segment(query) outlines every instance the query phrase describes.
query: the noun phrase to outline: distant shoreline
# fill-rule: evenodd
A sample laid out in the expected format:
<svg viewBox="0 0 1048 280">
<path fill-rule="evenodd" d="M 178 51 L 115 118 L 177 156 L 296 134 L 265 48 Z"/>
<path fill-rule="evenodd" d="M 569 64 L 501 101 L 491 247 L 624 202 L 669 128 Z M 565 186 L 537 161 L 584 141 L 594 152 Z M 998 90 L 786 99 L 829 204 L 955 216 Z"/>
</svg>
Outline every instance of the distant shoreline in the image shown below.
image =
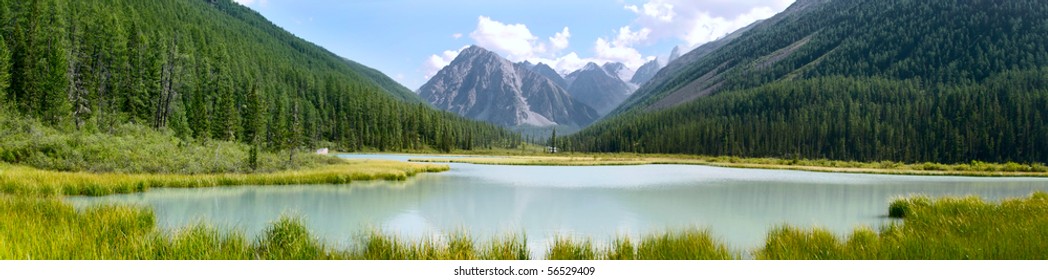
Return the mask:
<svg viewBox="0 0 1048 280">
<path fill-rule="evenodd" d="M 1048 168 L 1041 164 L 995 163 L 974 162 L 969 164 L 920 163 L 910 164 L 884 161 L 880 162 L 863 162 L 820 160 L 794 160 L 770 158 L 755 158 L 719 157 L 684 155 L 602 154 L 575 153 L 558 155 L 515 155 L 494 153 L 476 155 L 497 157 L 471 157 L 471 155 L 455 155 L 463 158 L 429 158 L 425 156 L 449 156 L 454 154 L 420 154 L 409 159 L 410 162 L 433 163 L 464 163 L 494 165 L 531 165 L 554 166 L 603 166 L 665 164 L 698 165 L 737 168 L 808 171 L 817 172 L 899 175 L 992 177 L 1048 177 Z"/>
</svg>

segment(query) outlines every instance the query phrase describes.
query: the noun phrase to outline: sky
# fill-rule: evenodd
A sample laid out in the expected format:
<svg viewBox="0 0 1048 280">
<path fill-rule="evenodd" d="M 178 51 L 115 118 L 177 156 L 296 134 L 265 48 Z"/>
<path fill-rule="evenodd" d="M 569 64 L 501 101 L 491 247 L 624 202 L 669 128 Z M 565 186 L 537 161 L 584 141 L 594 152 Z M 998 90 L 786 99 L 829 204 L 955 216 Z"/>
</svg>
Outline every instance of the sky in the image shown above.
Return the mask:
<svg viewBox="0 0 1048 280">
<path fill-rule="evenodd" d="M 233 0 L 257 11 L 275 24 L 296 35 L 342 56 L 379 70 L 412 90 L 416 90 L 457 56 L 458 52 L 471 45 L 477 45 L 496 52 L 514 62 L 526 61 L 546 63 L 564 75 L 589 63 L 622 62 L 633 70 L 655 58 L 664 63 L 674 46 L 689 50 L 716 39 L 758 20 L 770 17 L 788 7 L 795 0 L 463 0 L 428 1 L 418 0 Z"/>
</svg>

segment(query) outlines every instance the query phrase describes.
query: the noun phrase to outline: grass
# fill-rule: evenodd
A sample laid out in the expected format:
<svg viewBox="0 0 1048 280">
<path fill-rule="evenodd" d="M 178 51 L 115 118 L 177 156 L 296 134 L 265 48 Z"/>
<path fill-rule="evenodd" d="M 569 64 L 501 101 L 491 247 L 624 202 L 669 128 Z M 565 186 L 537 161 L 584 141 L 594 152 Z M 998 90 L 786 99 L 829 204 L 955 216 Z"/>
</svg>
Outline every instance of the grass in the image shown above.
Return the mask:
<svg viewBox="0 0 1048 280">
<path fill-rule="evenodd" d="M 485 243 L 478 243 L 467 233 L 461 231 L 445 235 L 440 239 L 436 238 L 424 239 L 417 241 L 405 241 L 395 236 L 382 233 L 378 231 L 372 231 L 361 240 L 358 251 L 349 253 L 353 259 L 380 260 L 525 260 L 530 259 L 530 253 L 526 244 L 526 238 L 521 238 L 516 235 L 510 235 L 495 238 Z"/>
<path fill-rule="evenodd" d="M 79 211 L 57 198 L 40 198 L 0 195 L 0 259 L 107 260 L 304 260 L 351 259 L 391 260 L 406 259 L 430 260 L 443 259 L 467 260 L 472 259 L 529 259 L 526 241 L 513 235 L 493 240 L 487 244 L 477 245 L 467 233 L 449 234 L 442 240 L 435 239 L 416 242 L 401 242 L 395 236 L 374 232 L 362 237 L 356 249 L 335 248 L 326 244 L 309 232 L 300 219 L 283 217 L 272 223 L 254 240 L 248 239 L 239 231 L 223 232 L 205 224 L 192 225 L 172 232 L 165 232 L 157 228 L 154 213 L 147 208 L 128 206 L 101 206 Z"/>
<path fill-rule="evenodd" d="M 519 260 L 531 258 L 524 235 L 508 235 L 480 243 L 463 231 L 432 238 L 406 240 L 377 231 L 361 235 L 356 244 L 347 248 L 331 246 L 313 235 L 299 219 L 284 217 L 274 222 L 252 241 L 237 231 L 221 231 L 205 224 L 199 224 L 168 232 L 158 229 L 152 209 L 131 206 L 101 206 L 78 210 L 56 197 L 39 197 L 0 195 L 0 259 L 277 259 L 459 260 Z M 858 228 L 845 238 L 821 229 L 803 229 L 781 225 L 770 232 L 763 246 L 752 254 L 759 259 L 801 259 L 805 260 L 848 259 L 1048 259 L 1048 206 L 1048 194 L 1039 192 L 1025 198 L 989 203 L 973 197 L 931 199 L 920 197 L 900 199 L 908 207 L 901 223 L 892 223 L 877 231 L 867 228 Z M 555 238 L 547 252 L 547 259 L 593 260 L 712 260 L 741 258 L 741 254 L 730 250 L 705 230 L 687 229 L 647 235 L 635 241 L 624 236 L 601 247 L 595 245 L 588 239 Z"/>
<path fill-rule="evenodd" d="M 716 240 L 708 230 L 688 229 L 647 235 L 635 243 L 628 237 L 621 237 L 598 249 L 587 239 L 556 238 L 547 253 L 547 258 L 555 260 L 593 260 L 597 259 L 608 260 L 728 260 L 741 258 L 740 254 L 732 253 L 726 245 Z"/>
<path fill-rule="evenodd" d="M 489 155 L 501 155 L 500 157 L 428 158 L 421 156 L 410 161 L 417 162 L 442 163 L 462 163 L 504 165 L 586 166 L 668 164 L 702 165 L 743 168 L 796 170 L 823 172 L 865 173 L 876 174 L 915 175 L 996 176 L 1048 177 L 1048 166 L 1038 163 L 1028 164 L 1010 163 L 989 163 L 974 161 L 970 163 L 952 164 L 928 163 L 914 163 L 910 164 L 886 161 L 872 162 L 762 158 L 745 158 L 722 156 L 717 157 L 692 155 L 646 154 L 617 153 L 613 154 L 569 153 L 560 154 L 526 155 L 519 153 L 504 154 L 499 151 L 492 151 Z M 483 154 L 481 151 L 473 154 Z"/>
<path fill-rule="evenodd" d="M 326 165 L 303 170 L 289 170 L 270 173 L 228 174 L 140 174 L 65 172 L 44 170 L 23 166 L 0 164 L 0 192 L 10 194 L 40 196 L 63 195 L 80 195 L 99 196 L 120 193 L 142 192 L 154 187 L 193 188 L 238 185 L 278 185 L 301 184 L 343 184 L 360 180 L 404 180 L 418 173 L 447 171 L 449 167 L 442 165 L 418 164 L 379 160 L 345 160 L 338 164 Z"/>
<path fill-rule="evenodd" d="M 897 200 L 892 203 L 894 215 L 903 217 L 902 223 L 891 224 L 877 231 L 866 228 L 855 229 L 847 238 L 840 238 L 824 230 L 816 229 L 805 230 L 786 226 L 775 229 L 769 235 L 763 248 L 758 249 L 755 255 L 761 259 L 936 259 L 980 259 L 1003 260 L 1030 259 L 1045 260 L 1048 256 L 1048 216 L 1048 193 L 1038 192 L 1027 198 L 1005 200 L 999 203 L 989 203 L 974 197 L 932 199 L 925 197 L 915 197 Z"/>
</svg>

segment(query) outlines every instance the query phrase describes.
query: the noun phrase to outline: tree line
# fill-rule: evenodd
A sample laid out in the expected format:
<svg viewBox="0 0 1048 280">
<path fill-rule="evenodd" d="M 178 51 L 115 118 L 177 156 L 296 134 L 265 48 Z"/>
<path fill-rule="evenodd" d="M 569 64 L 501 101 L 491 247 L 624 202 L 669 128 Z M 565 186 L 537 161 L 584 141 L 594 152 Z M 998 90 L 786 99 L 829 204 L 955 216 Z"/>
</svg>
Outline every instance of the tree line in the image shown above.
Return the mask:
<svg viewBox="0 0 1048 280">
<path fill-rule="evenodd" d="M 373 69 L 342 59 L 269 23 L 255 12 L 229 0 L 181 0 L 159 1 L 112 0 L 84 1 L 58 0 L 0 0 L 0 107 L 40 120 L 49 125 L 71 130 L 108 131 L 118 124 L 133 123 L 173 132 L 180 138 L 201 140 L 214 139 L 252 143 L 272 150 L 325 146 L 347 150 L 373 149 L 386 150 L 432 149 L 446 150 L 519 145 L 519 135 L 500 128 L 438 111 L 422 103 L 412 93 Z"/>
<path fill-rule="evenodd" d="M 919 80 L 900 81 L 877 78 L 824 77 L 798 81 L 780 81 L 756 88 L 707 97 L 679 107 L 647 114 L 625 115 L 602 122 L 574 135 L 560 140 L 562 146 L 573 151 L 609 152 L 676 153 L 751 157 L 816 158 L 840 160 L 962 163 L 972 161 L 1041 163 L 1048 162 L 1048 125 L 1048 68 L 1039 70 L 1005 72 L 978 84 L 955 85 L 943 84 L 929 85 Z"/>
</svg>

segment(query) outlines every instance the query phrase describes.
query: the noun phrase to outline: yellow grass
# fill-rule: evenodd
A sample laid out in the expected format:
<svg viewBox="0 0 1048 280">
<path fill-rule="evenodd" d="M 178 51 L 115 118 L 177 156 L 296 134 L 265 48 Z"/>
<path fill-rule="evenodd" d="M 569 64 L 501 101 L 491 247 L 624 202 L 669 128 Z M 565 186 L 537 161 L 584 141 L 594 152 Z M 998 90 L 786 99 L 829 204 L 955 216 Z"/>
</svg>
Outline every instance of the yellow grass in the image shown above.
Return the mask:
<svg viewBox="0 0 1048 280">
<path fill-rule="evenodd" d="M 111 173 L 66 172 L 43 170 L 24 166 L 0 164 L 0 192 L 19 195 L 88 195 L 97 196 L 118 193 L 141 192 L 154 187 L 189 188 L 240 185 L 336 184 L 341 184 L 359 180 L 404 180 L 418 173 L 447 171 L 449 166 L 443 165 L 410 163 L 382 160 L 347 160 L 343 163 L 328 165 L 302 170 L 293 170 L 268 173 L 255 173 L 243 174 L 233 173 L 211 174 L 133 174 Z"/>
</svg>

